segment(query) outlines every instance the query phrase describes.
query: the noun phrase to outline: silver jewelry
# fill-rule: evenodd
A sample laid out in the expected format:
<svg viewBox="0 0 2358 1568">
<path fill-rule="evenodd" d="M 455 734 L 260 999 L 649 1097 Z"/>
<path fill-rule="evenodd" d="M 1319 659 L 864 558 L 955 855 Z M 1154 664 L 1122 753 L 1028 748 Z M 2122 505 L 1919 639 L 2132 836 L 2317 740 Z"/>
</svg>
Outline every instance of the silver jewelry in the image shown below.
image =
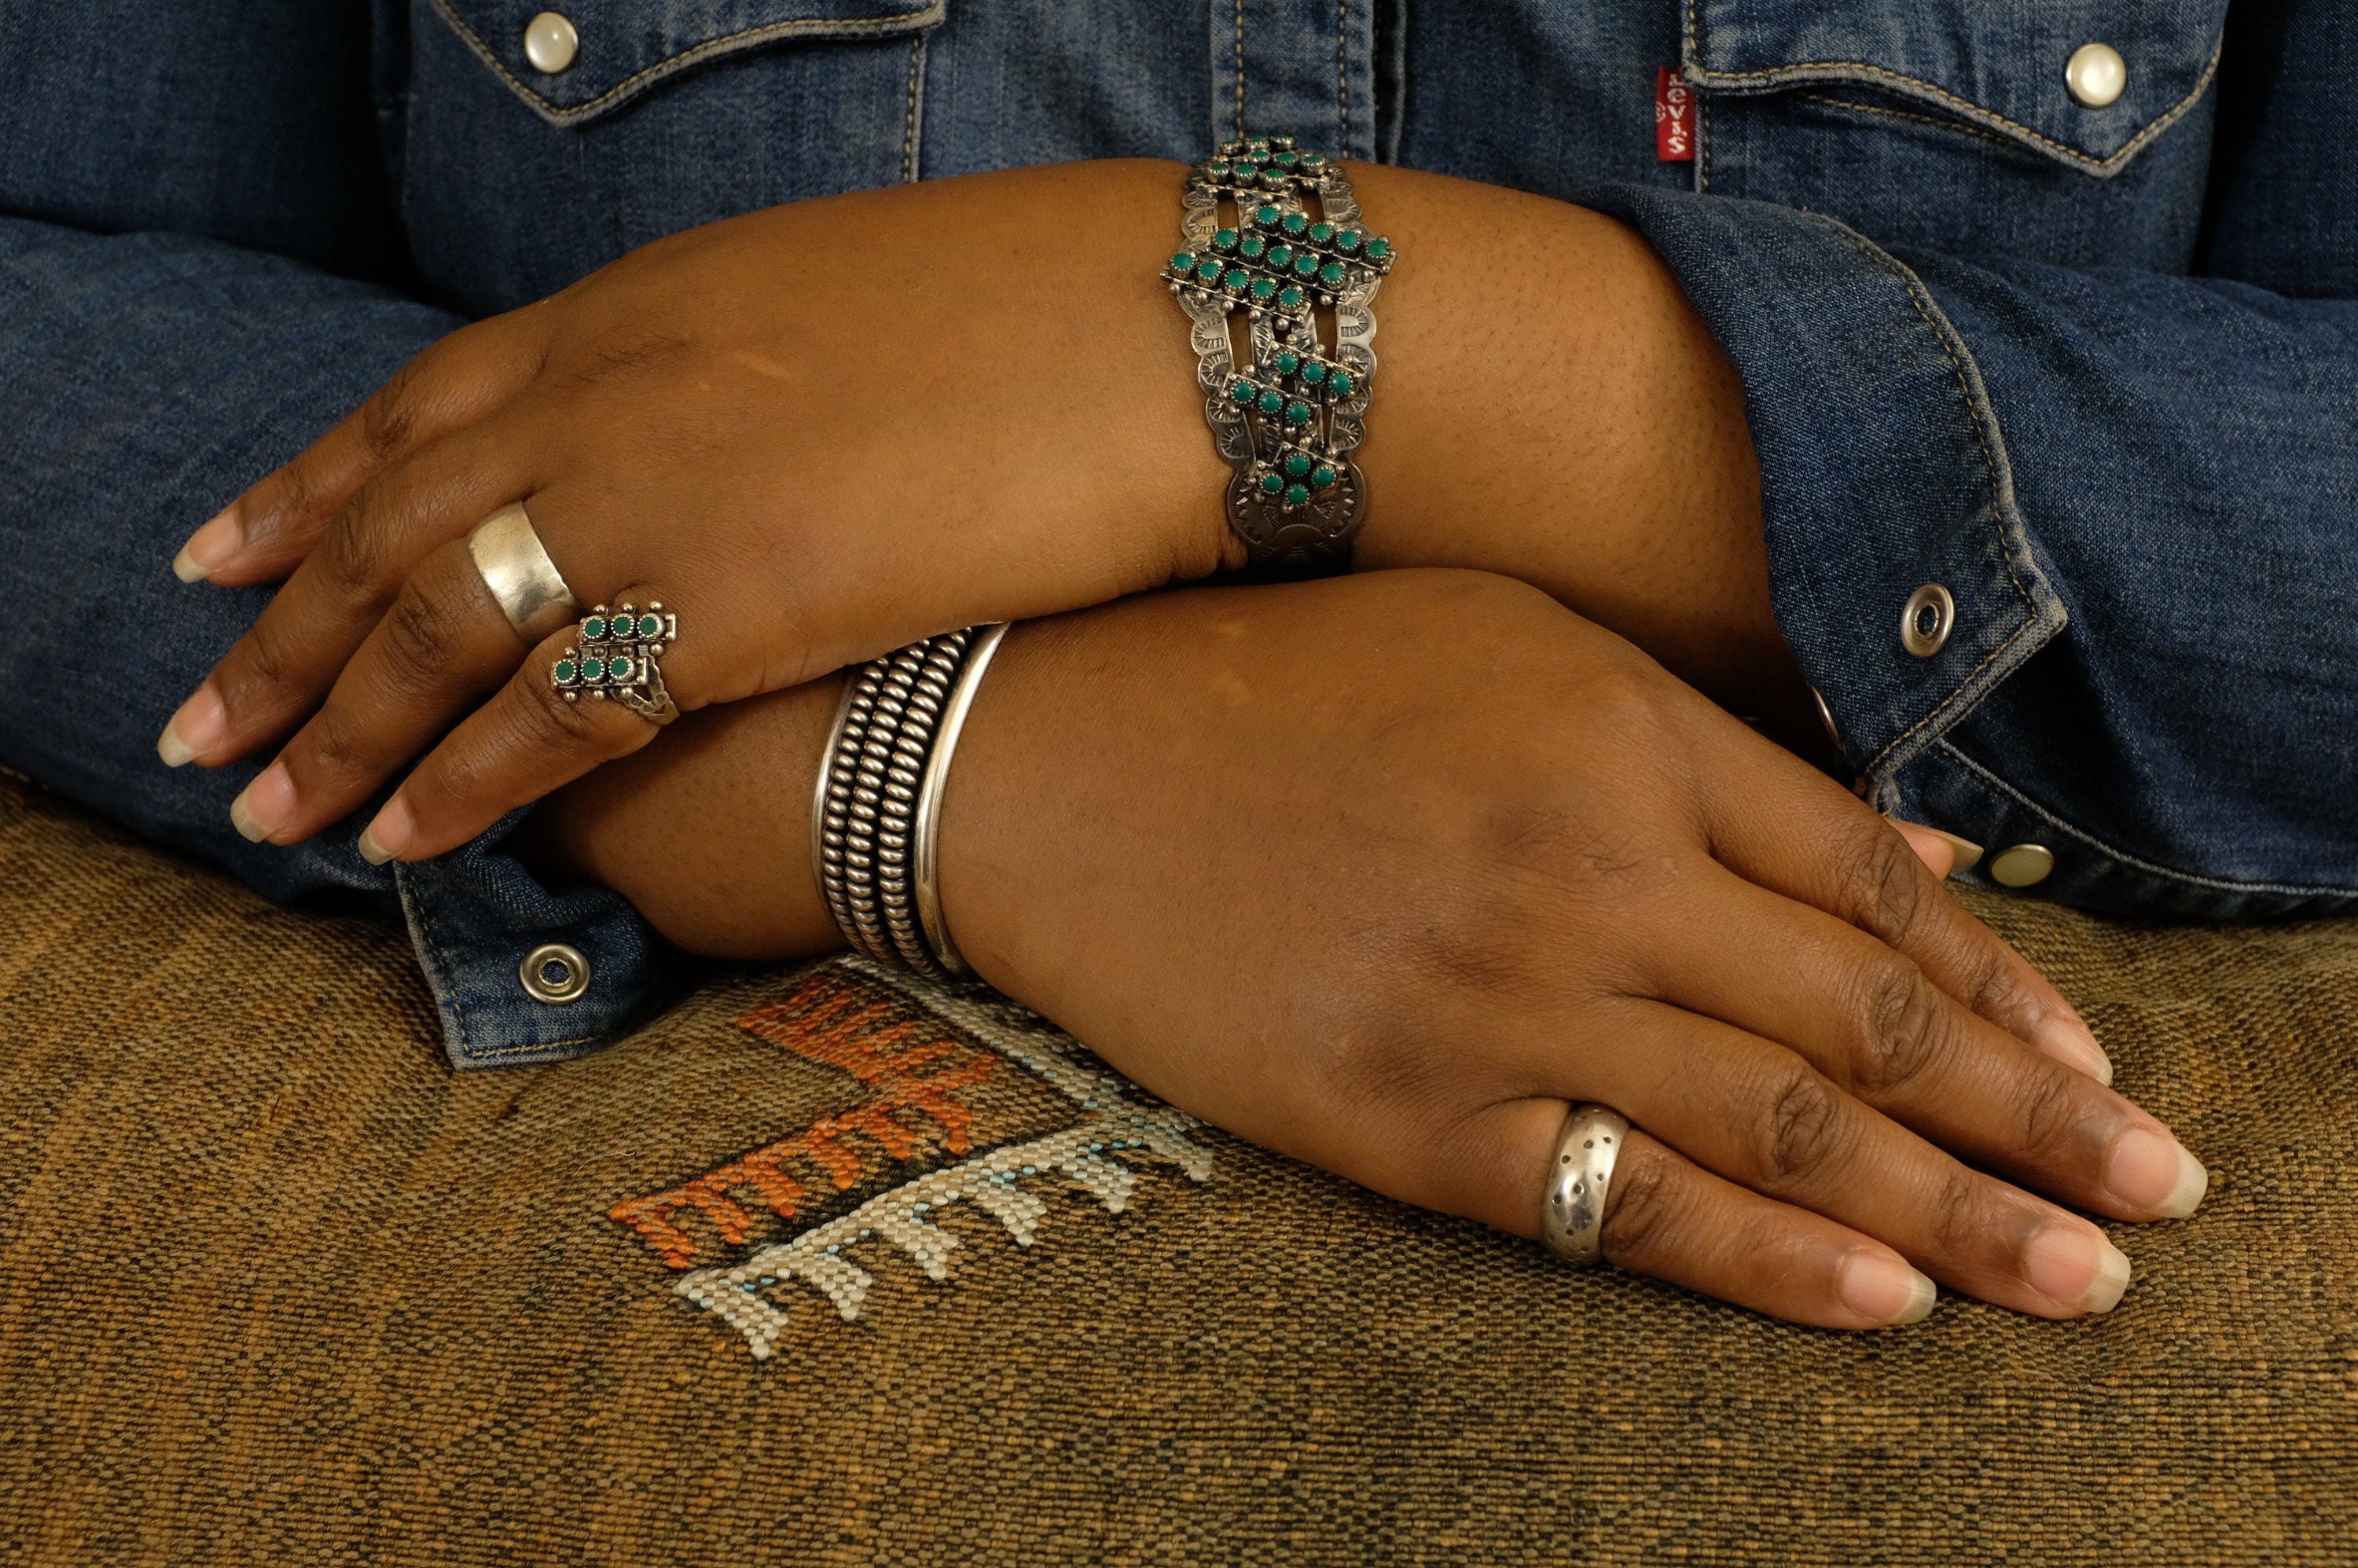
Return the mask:
<svg viewBox="0 0 2358 1568">
<path fill-rule="evenodd" d="M 1601 1236 L 1607 1194 L 1616 1162 L 1631 1126 L 1626 1118 L 1609 1107 L 1583 1102 L 1570 1107 L 1560 1134 L 1542 1203 L 1541 1238 L 1550 1251 L 1575 1266 L 1592 1266 L 1602 1258 Z"/>
<path fill-rule="evenodd" d="M 849 946 L 878 962 L 938 979 L 967 972 L 952 946 L 946 963 L 922 911 L 918 891 L 919 819 L 946 714 L 956 706 L 960 725 L 980 670 L 965 678 L 970 654 L 980 643 L 995 649 L 1001 625 L 930 637 L 861 667 L 850 677 L 813 791 L 811 833 L 814 873 L 827 906 Z M 936 902 L 932 925 L 940 928 L 937 892 L 926 894 Z M 925 821 L 936 819 L 940 783 L 932 784 L 937 804 Z M 932 849 L 925 849 L 930 876 Z"/>
<path fill-rule="evenodd" d="M 505 617 L 527 643 L 536 643 L 581 613 L 580 606 L 548 556 L 521 501 L 505 505 L 477 524 L 466 538 L 471 559 Z"/>
<path fill-rule="evenodd" d="M 1365 233 L 1354 189 L 1338 167 L 1282 135 L 1233 141 L 1190 173 L 1184 198 L 1183 247 L 1163 275 L 1188 318 L 1215 446 L 1235 470 L 1226 496 L 1228 519 L 1256 568 L 1280 574 L 1346 570 L 1365 505 L 1364 481 L 1350 455 L 1361 445 L 1374 371 L 1372 300 L 1396 258 L 1388 239 Z M 1249 362 L 1235 363 L 1229 321 L 1238 312 L 1246 318 Z M 1334 341 L 1320 342 L 1316 312 L 1331 309 Z"/>
<path fill-rule="evenodd" d="M 915 820 L 914 874 L 915 901 L 923 939 L 942 969 L 954 978 L 966 978 L 972 972 L 950 935 L 941 906 L 938 881 L 938 842 L 942 803 L 956 747 L 982 676 L 1010 626 L 1002 622 L 984 628 L 976 636 L 949 695 L 921 782 Z"/>
<path fill-rule="evenodd" d="M 595 700 L 611 700 L 657 725 L 667 725 L 680 713 L 665 687 L 657 659 L 677 638 L 677 618 L 657 600 L 641 609 L 628 602 L 611 609 L 600 603 L 580 621 L 577 639 L 551 666 L 552 686 L 570 703 L 587 696 Z"/>
</svg>

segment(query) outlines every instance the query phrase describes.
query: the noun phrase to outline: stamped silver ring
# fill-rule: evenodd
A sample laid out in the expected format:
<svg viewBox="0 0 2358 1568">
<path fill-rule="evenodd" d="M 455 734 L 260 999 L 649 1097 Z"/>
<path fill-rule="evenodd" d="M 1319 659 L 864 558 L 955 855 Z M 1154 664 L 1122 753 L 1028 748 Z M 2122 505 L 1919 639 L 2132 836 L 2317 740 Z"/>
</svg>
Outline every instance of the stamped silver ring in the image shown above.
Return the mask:
<svg viewBox="0 0 2358 1568">
<path fill-rule="evenodd" d="M 680 712 L 666 690 L 657 659 L 677 637 L 676 615 L 657 601 L 642 608 L 627 602 L 611 608 L 600 603 L 579 622 L 577 640 L 551 666 L 552 687 L 568 700 L 611 700 L 658 725 L 669 724 Z"/>
<path fill-rule="evenodd" d="M 1602 1233 L 1606 1198 L 1615 1164 L 1631 1126 L 1624 1116 L 1603 1104 L 1573 1104 L 1562 1127 L 1542 1203 L 1541 1238 L 1549 1250 L 1574 1266 L 1592 1266 L 1602 1259 Z"/>
<path fill-rule="evenodd" d="M 472 562 L 503 614 L 527 643 L 535 643 L 581 614 L 580 606 L 546 551 L 522 503 L 512 503 L 482 521 L 468 535 L 468 548 Z"/>
</svg>

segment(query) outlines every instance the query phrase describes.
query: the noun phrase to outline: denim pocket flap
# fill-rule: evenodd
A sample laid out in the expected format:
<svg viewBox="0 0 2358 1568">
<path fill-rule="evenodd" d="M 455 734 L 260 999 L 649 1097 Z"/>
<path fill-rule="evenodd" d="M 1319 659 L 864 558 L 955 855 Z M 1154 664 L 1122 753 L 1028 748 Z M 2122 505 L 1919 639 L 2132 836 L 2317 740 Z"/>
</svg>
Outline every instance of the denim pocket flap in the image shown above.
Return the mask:
<svg viewBox="0 0 2358 1568">
<path fill-rule="evenodd" d="M 667 78 L 718 58 L 791 40 L 873 38 L 925 31 L 942 21 L 946 0 L 431 0 L 436 9 L 480 57 L 544 118 L 557 124 L 578 124 L 621 104 Z"/>
<path fill-rule="evenodd" d="M 1691 82 L 1708 93 L 1766 93 L 1810 84 L 1840 84 L 1917 100 L 2091 174 L 2114 174 L 2201 98 L 2216 70 L 2226 0 L 2056 0 L 2038 5 L 1997 5 L 1985 0 L 1687 0 L 1684 64 Z"/>
</svg>

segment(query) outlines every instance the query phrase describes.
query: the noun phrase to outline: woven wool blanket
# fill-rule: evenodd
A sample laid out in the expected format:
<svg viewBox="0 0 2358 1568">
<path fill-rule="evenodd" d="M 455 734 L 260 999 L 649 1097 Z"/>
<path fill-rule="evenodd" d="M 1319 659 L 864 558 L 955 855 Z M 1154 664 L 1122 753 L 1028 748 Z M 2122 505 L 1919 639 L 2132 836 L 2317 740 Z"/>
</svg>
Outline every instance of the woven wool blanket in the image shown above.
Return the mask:
<svg viewBox="0 0 2358 1568">
<path fill-rule="evenodd" d="M 1219 1133 L 1140 1092 L 1055 1028 L 986 991 L 936 991 L 849 961 L 718 968 L 636 1036 L 573 1064 L 456 1075 L 401 934 L 362 920 L 274 909 L 222 876 L 146 847 L 19 781 L 0 784 L 0 1562 L 27 1563 L 2351 1563 L 2358 1541 L 2358 924 L 2158 930 L 1978 896 L 1974 904 L 2082 1006 L 2117 1063 L 2119 1087 L 2169 1121 L 2215 1172 L 2211 1197 L 2190 1222 L 2112 1228 L 2137 1275 L 2114 1314 L 2056 1325 L 1951 1298 L 1921 1326 L 1859 1336 L 1793 1327 L 1614 1271 L 1566 1273 L 1529 1243 L 1397 1205 Z"/>
</svg>

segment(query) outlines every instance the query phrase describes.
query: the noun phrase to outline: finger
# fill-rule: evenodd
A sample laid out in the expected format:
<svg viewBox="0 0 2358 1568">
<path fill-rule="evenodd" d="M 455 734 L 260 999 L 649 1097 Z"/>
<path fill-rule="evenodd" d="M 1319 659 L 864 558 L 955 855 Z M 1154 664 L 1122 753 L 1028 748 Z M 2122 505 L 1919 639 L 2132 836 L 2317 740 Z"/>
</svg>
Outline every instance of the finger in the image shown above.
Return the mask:
<svg viewBox="0 0 2358 1568">
<path fill-rule="evenodd" d="M 1852 1097 L 1794 1052 L 1732 1026 L 1660 1003 L 1632 1000 L 1614 1009 L 1612 1052 L 1570 1054 L 1561 1042 L 1525 1041 L 1531 1092 L 1604 1102 L 1699 1165 L 1766 1197 L 1809 1210 L 1882 1241 L 1942 1284 L 1986 1301 L 2041 1316 L 2068 1317 L 2111 1310 L 2126 1286 L 2129 1262 L 2092 1223 L 2076 1214 L 1974 1169 Z"/>
<path fill-rule="evenodd" d="M 454 541 L 433 552 L 404 585 L 390 609 L 341 672 L 324 705 L 232 806 L 233 821 L 249 839 L 294 844 L 347 816 L 517 668 L 531 647 L 508 621 L 477 569 L 464 541 Z"/>
<path fill-rule="evenodd" d="M 1745 879 L 1841 917 L 1907 956 L 1943 989 L 1991 1022 L 2103 1083 L 2111 1082 L 2113 1066 L 2077 1012 L 2032 966 L 1953 899 L 1898 829 L 1830 781 L 1745 731 L 1731 739 L 1743 755 L 1727 759 L 1747 786 L 1716 793 L 1707 806 L 1714 855 Z"/>
<path fill-rule="evenodd" d="M 427 448 L 359 490 L 283 589 L 168 723 L 159 747 L 168 761 L 220 765 L 281 737 L 317 708 L 351 657 L 392 605 L 405 581 L 427 556 L 507 503 L 529 496 L 539 487 L 530 433 L 503 421 L 459 433 Z"/>
<path fill-rule="evenodd" d="M 363 484 L 436 441 L 491 415 L 527 385 L 541 367 L 547 316 L 528 308 L 469 325 L 431 344 L 394 374 L 375 394 L 293 460 L 265 477 L 195 532 L 176 557 L 173 568 L 181 579 L 234 586 L 277 579 L 295 568 Z"/>
<path fill-rule="evenodd" d="M 511 811 L 585 773 L 600 762 L 637 751 L 657 734 L 660 726 L 614 701 L 560 692 L 551 684 L 551 667 L 575 646 L 577 632 L 569 629 L 543 642 L 490 700 L 465 719 L 419 763 L 363 833 L 362 850 L 371 860 L 427 859 L 469 841 Z M 621 596 L 620 604 L 651 607 L 661 596 L 639 591 Z"/>
<path fill-rule="evenodd" d="M 1789 1321 L 1830 1328 L 1855 1330 L 1903 1325 L 1929 1316 L 1937 1299 L 1934 1283 L 1887 1245 L 1818 1215 L 1766 1198 L 1710 1173 L 1642 1131 L 1633 1130 L 1626 1140 L 1606 1188 L 1602 1241 L 1606 1259 L 1615 1265 Z M 1558 1099 L 1521 1099 L 1492 1107 L 1468 1121 L 1453 1141 L 1463 1156 L 1445 1162 L 1480 1190 L 1439 1206 L 1481 1217 L 1525 1237 L 1537 1237 L 1540 1207 L 1567 1106 Z"/>
<path fill-rule="evenodd" d="M 1953 834 L 1921 824 L 1889 816 L 1886 817 L 1934 874 L 1944 880 L 1959 871 L 1967 870 L 1979 861 L 1982 847 Z"/>
<path fill-rule="evenodd" d="M 1714 869 L 1708 882 L 1681 890 L 1680 912 L 1647 946 L 1648 978 L 1660 999 L 1789 1046 L 1850 1094 L 1947 1150 L 2068 1203 L 2132 1221 L 2182 1217 L 2191 1213 L 2208 1186 L 2203 1168 L 2155 1118 L 2114 1091 L 2029 1046 L 1964 1007 L 1902 954 L 1839 919 Z"/>
</svg>

